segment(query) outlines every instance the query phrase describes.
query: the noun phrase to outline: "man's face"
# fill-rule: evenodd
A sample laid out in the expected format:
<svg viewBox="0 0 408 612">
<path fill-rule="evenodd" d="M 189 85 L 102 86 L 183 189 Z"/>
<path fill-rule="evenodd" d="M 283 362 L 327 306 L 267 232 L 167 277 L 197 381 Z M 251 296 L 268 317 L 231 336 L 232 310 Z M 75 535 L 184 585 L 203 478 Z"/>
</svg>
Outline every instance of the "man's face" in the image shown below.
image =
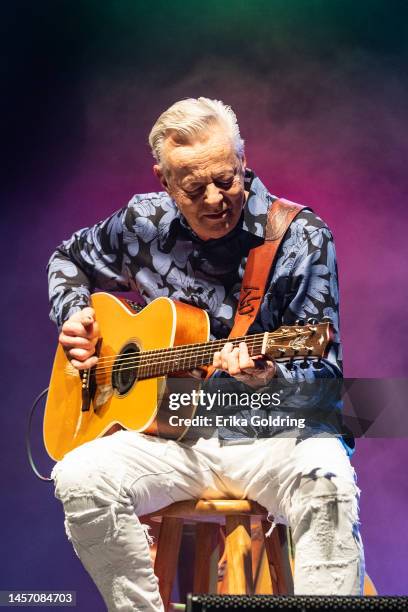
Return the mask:
<svg viewBox="0 0 408 612">
<path fill-rule="evenodd" d="M 177 145 L 170 137 L 166 139 L 163 150 L 166 166 L 164 172 L 158 165 L 154 166 L 154 171 L 161 181 L 165 189 L 174 200 L 190 226 L 202 240 L 219 238 L 230 232 L 238 223 L 245 200 L 244 182 L 245 160 L 237 157 L 230 139 L 221 127 L 211 131 L 191 144 Z"/>
</svg>

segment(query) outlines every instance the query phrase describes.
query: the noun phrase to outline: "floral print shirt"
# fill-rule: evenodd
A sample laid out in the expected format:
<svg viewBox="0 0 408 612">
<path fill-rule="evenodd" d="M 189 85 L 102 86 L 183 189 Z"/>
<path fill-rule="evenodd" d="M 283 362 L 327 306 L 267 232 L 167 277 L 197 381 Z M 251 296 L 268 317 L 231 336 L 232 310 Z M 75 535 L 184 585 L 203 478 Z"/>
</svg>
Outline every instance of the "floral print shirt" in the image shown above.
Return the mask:
<svg viewBox="0 0 408 612">
<path fill-rule="evenodd" d="M 227 236 L 203 242 L 191 229 L 174 202 L 165 191 L 133 196 L 128 205 L 94 226 L 77 231 L 70 239 L 63 242 L 52 255 L 48 265 L 51 318 L 59 326 L 77 310 L 88 305 L 90 294 L 97 289 L 112 292 L 136 291 L 148 303 L 161 295 L 205 309 L 210 317 L 212 338 L 226 338 L 232 326 L 249 249 L 263 243 L 268 209 L 276 201 L 252 170 L 247 170 L 245 180 L 249 194 L 239 223 Z M 257 318 L 248 333 L 271 331 L 283 324 L 290 325 L 301 319 L 330 317 L 334 327 L 334 341 L 327 357 L 318 364 L 316 359 L 294 360 L 290 368 L 278 362 L 278 376 L 291 381 L 312 382 L 319 378 L 342 378 L 342 368 L 338 310 L 339 302 L 336 257 L 332 234 L 326 224 L 311 209 L 303 209 L 291 224 L 281 244 Z"/>
</svg>

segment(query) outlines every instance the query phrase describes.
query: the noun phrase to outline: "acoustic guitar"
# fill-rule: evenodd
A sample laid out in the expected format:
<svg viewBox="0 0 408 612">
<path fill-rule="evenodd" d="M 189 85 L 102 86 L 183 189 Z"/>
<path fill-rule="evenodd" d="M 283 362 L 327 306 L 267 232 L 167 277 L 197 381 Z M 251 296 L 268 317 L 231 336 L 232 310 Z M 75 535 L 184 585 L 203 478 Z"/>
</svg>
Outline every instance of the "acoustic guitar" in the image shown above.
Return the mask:
<svg viewBox="0 0 408 612">
<path fill-rule="evenodd" d="M 187 431 L 187 427 L 169 427 L 168 389 L 177 384 L 184 372 L 212 364 L 214 352 L 221 350 L 226 340 L 209 340 L 209 321 L 207 313 L 202 309 L 163 297 L 157 298 L 138 313 L 132 303 L 105 293 L 95 293 L 91 299 L 100 328 L 100 338 L 96 348 L 98 363 L 91 369 L 79 371 L 70 364 L 61 345 L 57 348 L 52 371 L 45 411 L 43 433 L 46 450 L 53 460 L 59 460 L 69 451 L 88 441 L 122 428 L 181 440 Z M 247 343 L 250 355 L 265 355 L 272 359 L 281 360 L 312 356 L 321 358 L 326 355 L 332 336 L 332 325 L 328 322 L 314 322 L 307 325 L 283 326 L 272 332 L 259 333 L 227 340 L 237 344 L 243 340 Z M 184 416 L 194 414 L 196 405 L 184 407 Z M 192 379 L 191 386 L 200 385 L 201 381 Z M 183 377 L 183 390 L 186 383 Z"/>
</svg>

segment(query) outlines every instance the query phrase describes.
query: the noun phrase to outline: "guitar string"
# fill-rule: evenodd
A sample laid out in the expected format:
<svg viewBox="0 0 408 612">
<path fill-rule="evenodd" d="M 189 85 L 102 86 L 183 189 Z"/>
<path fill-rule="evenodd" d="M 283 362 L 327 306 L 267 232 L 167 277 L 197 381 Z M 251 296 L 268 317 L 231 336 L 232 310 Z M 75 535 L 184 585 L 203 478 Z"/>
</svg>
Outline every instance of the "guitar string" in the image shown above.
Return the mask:
<svg viewBox="0 0 408 612">
<path fill-rule="evenodd" d="M 158 349 L 151 351 L 147 351 L 126 353 L 99 359 L 96 367 L 100 369 L 110 363 L 117 361 L 119 365 L 128 362 L 136 364 L 143 360 L 145 365 L 156 362 L 161 355 L 168 356 L 164 361 L 186 360 L 192 357 L 205 355 L 209 352 L 217 352 L 216 348 L 222 348 L 225 344 L 224 340 L 215 341 L 201 345 L 191 345 L 186 349 L 187 344 L 179 347 L 169 347 L 165 349 Z M 259 347 L 262 348 L 264 334 L 260 334 L 261 337 L 254 337 L 246 343 L 252 348 L 259 343 Z M 231 339 L 233 344 L 238 344 L 241 340 L 239 339 Z M 290 338 L 290 336 L 281 336 L 283 339 Z M 273 344 L 274 347 L 279 345 Z"/>
<path fill-rule="evenodd" d="M 134 363 L 128 367 L 118 367 L 118 372 L 123 372 L 129 370 L 138 370 L 138 374 L 147 374 L 154 370 L 155 367 L 162 367 L 168 363 L 174 363 L 173 360 L 163 360 L 159 362 L 158 361 L 152 362 L 143 363 L 139 366 L 134 364 Z M 191 369 L 200 365 L 210 365 L 210 363 L 206 364 L 189 364 L 189 368 L 187 364 L 178 364 L 178 366 L 171 370 L 166 369 L 164 373 L 160 375 L 164 375 L 168 372 L 174 372 L 183 371 Z M 108 367 L 106 368 L 97 368 L 89 374 L 96 377 L 99 373 L 107 373 L 111 372 L 113 368 Z M 287 345 L 275 345 L 274 348 L 287 348 Z M 156 377 L 160 374 L 156 372 Z M 309 350 L 308 352 L 309 356 L 310 354 Z M 148 370 L 145 373 L 144 370 Z"/>
<path fill-rule="evenodd" d="M 185 352 L 186 354 L 190 352 L 205 350 L 211 350 L 213 346 L 216 350 L 216 346 L 224 346 L 229 341 L 234 343 L 241 342 L 241 339 L 237 338 L 238 339 L 224 340 L 215 340 L 208 343 L 185 345 L 181 345 L 157 349 L 153 349 L 148 351 L 137 351 L 109 356 L 100 358 L 99 361 L 103 363 L 110 360 L 120 359 L 123 354 L 124 358 L 133 358 L 137 356 L 142 356 L 142 355 L 154 358 L 158 358 L 162 352 L 164 354 L 168 352 L 181 353 Z M 254 341 L 252 340 L 247 340 L 247 343 Z M 260 340 L 260 337 L 255 340 Z"/>
<path fill-rule="evenodd" d="M 135 357 L 124 360 L 120 359 L 115 367 L 115 363 L 108 365 L 104 364 L 100 367 L 96 366 L 95 370 L 98 372 L 102 372 L 111 371 L 114 367 L 121 371 L 128 369 L 138 368 L 138 370 L 158 366 L 156 365 L 164 366 L 168 364 L 174 364 L 176 368 L 172 371 L 179 371 L 196 367 L 203 364 L 196 363 L 202 358 L 206 359 L 208 365 L 212 361 L 215 351 L 211 349 L 205 350 L 203 349 L 199 351 L 192 351 L 184 356 L 170 356 L 166 359 L 143 359 L 143 356 L 137 359 Z M 250 350 L 255 349 L 255 342 L 249 346 Z M 123 368 L 122 365 L 126 365 L 129 364 L 131 368 Z M 195 364 L 185 362 L 190 362 L 194 359 Z M 262 347 L 262 344 L 259 344 L 259 351 Z"/>
<path fill-rule="evenodd" d="M 231 342 L 234 344 L 244 341 L 248 344 L 257 340 L 263 342 L 265 332 L 254 334 L 255 335 L 236 337 L 238 338 L 222 339 L 213 340 L 205 343 L 200 343 L 181 345 L 172 347 L 168 347 L 146 351 L 136 351 L 122 354 L 122 358 L 134 359 L 138 356 L 150 356 L 156 358 L 162 353 L 174 352 L 174 353 L 205 350 L 217 346 L 223 347 L 227 342 Z M 288 339 L 300 336 L 310 336 L 310 332 L 306 332 L 302 333 L 283 333 L 267 332 L 269 337 L 276 338 Z M 121 359 L 121 353 L 111 356 L 101 357 L 97 360 L 99 364 L 103 364 L 109 361 L 114 361 L 117 359 Z"/>
<path fill-rule="evenodd" d="M 138 370 L 137 374 L 139 379 L 149 378 L 153 378 L 161 376 L 165 376 L 173 372 L 188 371 L 188 369 L 194 369 L 194 366 L 188 368 L 185 366 L 170 371 L 167 369 L 163 372 L 154 372 L 155 365 L 162 366 L 162 362 L 151 365 L 146 372 L 142 371 L 147 367 L 142 365 L 138 368 L 134 366 L 130 366 L 125 368 L 120 368 L 120 373 L 130 370 Z M 94 376 L 96 379 L 98 375 L 101 375 L 101 371 L 97 372 L 91 372 L 90 376 Z M 112 370 L 108 368 L 102 371 L 104 374 L 108 373 Z M 298 357 L 304 357 L 303 355 Z M 307 356 L 312 356 L 311 354 Z"/>
<path fill-rule="evenodd" d="M 211 365 L 213 358 L 213 353 L 204 353 L 194 357 L 195 364 L 192 360 L 186 363 L 187 359 L 179 360 L 176 362 L 172 359 L 156 361 L 146 362 L 141 361 L 139 364 L 131 363 L 125 363 L 130 367 L 122 367 L 121 365 L 103 368 L 96 368 L 96 373 L 105 373 L 116 369 L 121 372 L 130 369 L 137 369 L 139 372 L 148 369 L 153 369 L 158 367 L 162 368 L 166 366 L 167 370 L 169 366 L 173 368 L 169 371 L 181 371 L 193 369 L 205 365 Z M 205 358 L 204 361 L 200 361 L 200 358 Z"/>
<path fill-rule="evenodd" d="M 205 344 L 204 346 L 197 345 L 187 349 L 183 348 L 183 346 L 169 347 L 166 349 L 158 349 L 151 351 L 144 351 L 120 354 L 110 358 L 108 357 L 99 361 L 98 364 L 102 361 L 102 365 L 106 365 L 106 361 L 117 361 L 121 363 L 126 362 L 126 360 L 130 360 L 134 362 L 135 360 L 150 361 L 155 362 L 163 355 L 167 358 L 168 355 L 172 358 L 182 359 L 201 354 L 209 352 L 217 352 L 217 349 L 220 349 L 227 343 L 222 341 L 217 341 L 210 345 Z M 247 344 L 251 346 L 258 342 L 261 347 L 264 340 L 258 338 L 255 340 L 248 341 Z M 233 341 L 233 344 L 237 344 L 241 341 Z"/>
<path fill-rule="evenodd" d="M 115 360 L 110 364 L 97 365 L 95 369 L 99 372 L 109 371 L 114 367 L 123 371 L 123 365 L 130 364 L 132 368 L 145 368 L 159 364 L 170 364 L 177 365 L 173 371 L 178 371 L 204 365 L 204 363 L 197 363 L 202 358 L 206 359 L 206 365 L 212 361 L 214 350 L 204 350 L 187 353 L 183 356 L 178 353 L 173 354 L 166 359 L 159 360 L 150 358 L 146 360 L 143 355 L 137 354 L 137 356 L 124 359 L 120 359 Z M 253 355 L 261 354 L 262 343 L 258 344 L 255 341 L 248 346 Z M 272 348 L 281 349 L 286 349 L 289 347 L 286 344 L 275 344 Z M 309 355 L 311 349 L 307 347 L 301 347 L 299 348 L 308 348 Z M 296 347 L 290 347 L 292 350 L 296 351 Z M 194 359 L 196 363 L 188 363 Z"/>
</svg>

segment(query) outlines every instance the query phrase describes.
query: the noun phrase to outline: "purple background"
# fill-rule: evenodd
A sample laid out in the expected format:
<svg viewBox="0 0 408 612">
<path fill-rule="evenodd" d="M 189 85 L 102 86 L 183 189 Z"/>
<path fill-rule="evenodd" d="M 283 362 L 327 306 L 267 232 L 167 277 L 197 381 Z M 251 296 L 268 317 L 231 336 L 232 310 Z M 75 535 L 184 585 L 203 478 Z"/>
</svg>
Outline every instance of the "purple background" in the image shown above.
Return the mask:
<svg viewBox="0 0 408 612">
<path fill-rule="evenodd" d="M 62 511 L 50 485 L 40 483 L 31 475 L 24 452 L 24 429 L 27 410 L 34 396 L 47 385 L 57 334 L 48 317 L 45 265 L 53 249 L 76 229 L 98 221 L 126 203 L 132 194 L 158 189 L 147 144 L 147 133 L 159 113 L 178 98 L 202 95 L 222 99 L 236 110 L 246 143 L 248 163 L 275 194 L 309 205 L 332 227 L 337 246 L 341 293 L 341 311 L 346 375 L 350 377 L 406 378 L 407 295 L 406 182 L 407 139 L 406 20 L 402 3 L 364 2 L 357 13 L 352 2 L 332 3 L 312 2 L 310 14 L 294 1 L 292 12 L 277 1 L 275 14 L 264 2 L 255 3 L 248 14 L 239 2 L 223 14 L 210 2 L 204 14 L 196 3 L 170 14 L 164 3 L 137 15 L 125 1 L 121 9 L 75 6 L 62 2 L 57 11 L 51 4 L 20 3 L 4 12 L 3 22 L 7 26 L 3 148 L 5 159 L 2 256 L 3 294 L 3 369 L 1 537 L 3 549 L 0 589 L 72 589 L 78 592 L 80 611 L 101 607 L 97 590 L 77 559 L 64 535 Z M 382 594 L 407 594 L 408 531 L 406 518 L 408 449 L 405 439 L 359 440 L 353 461 L 362 491 L 361 517 L 368 572 Z M 43 472 L 51 468 L 41 448 L 41 418 L 38 414 L 34 426 L 34 450 Z"/>
</svg>

